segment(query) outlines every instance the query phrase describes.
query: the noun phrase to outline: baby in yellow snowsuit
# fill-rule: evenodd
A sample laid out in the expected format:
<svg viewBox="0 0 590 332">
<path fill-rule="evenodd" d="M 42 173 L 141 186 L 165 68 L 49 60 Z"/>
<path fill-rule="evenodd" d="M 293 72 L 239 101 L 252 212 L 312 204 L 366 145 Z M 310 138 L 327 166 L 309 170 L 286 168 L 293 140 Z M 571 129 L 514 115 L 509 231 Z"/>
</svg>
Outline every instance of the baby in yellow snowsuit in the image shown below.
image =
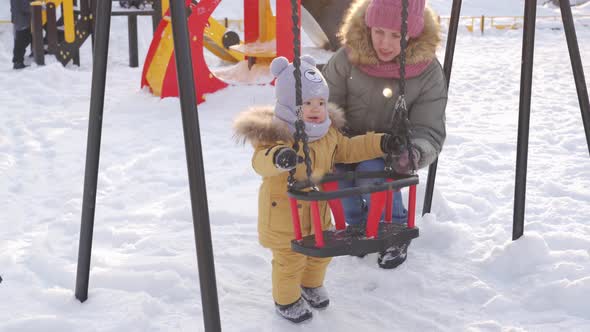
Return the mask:
<svg viewBox="0 0 590 332">
<path fill-rule="evenodd" d="M 262 176 L 262 184 L 259 191 L 258 209 L 259 213 L 258 222 L 259 240 L 262 246 L 271 249 L 273 255 L 272 268 L 273 296 L 278 314 L 289 320 L 297 323 L 313 317 L 310 307 L 323 308 L 329 304 L 328 295 L 323 285 L 326 270 L 331 258 L 308 257 L 291 250 L 290 241 L 294 238 L 290 205 L 287 193 L 287 180 L 291 169 L 296 168 L 295 178 L 303 181 L 306 177 L 305 163 L 299 163 L 303 156 L 303 151 L 295 152 L 292 148 L 296 119 L 294 66 L 284 57 L 278 57 L 271 64 L 271 71 L 276 78 L 276 105 L 254 107 L 239 114 L 234 123 L 235 136 L 242 141 L 249 141 L 255 148 L 252 164 L 255 171 Z M 347 139 L 339 130 L 345 125 L 344 114 L 332 104 L 328 105 L 329 89 L 320 71 L 315 68 L 315 59 L 304 55 L 301 59 L 302 101 L 302 115 L 308 140 L 312 170 L 314 174 L 323 174 L 331 171 L 335 163 L 353 163 L 376 158 L 393 149 L 394 142 L 390 135 L 372 133 Z M 301 200 L 298 206 L 303 236 L 313 234 L 310 203 Z M 330 211 L 325 201 L 319 203 L 323 230 L 331 227 Z"/>
</svg>

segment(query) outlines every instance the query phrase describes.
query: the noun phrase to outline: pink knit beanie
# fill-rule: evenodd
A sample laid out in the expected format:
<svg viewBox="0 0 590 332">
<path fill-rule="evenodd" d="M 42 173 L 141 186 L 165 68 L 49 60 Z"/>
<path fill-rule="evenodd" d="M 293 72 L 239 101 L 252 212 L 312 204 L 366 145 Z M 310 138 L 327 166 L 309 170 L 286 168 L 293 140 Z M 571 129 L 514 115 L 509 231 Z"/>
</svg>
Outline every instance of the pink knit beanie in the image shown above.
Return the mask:
<svg viewBox="0 0 590 332">
<path fill-rule="evenodd" d="M 388 29 L 392 30 L 401 31 L 402 13 L 402 0 L 371 0 L 369 5 L 365 14 L 365 22 L 367 26 L 371 28 L 375 27 Z M 408 37 L 413 38 L 417 37 L 422 33 L 424 26 L 424 18 L 425 0 L 408 0 Z"/>
</svg>

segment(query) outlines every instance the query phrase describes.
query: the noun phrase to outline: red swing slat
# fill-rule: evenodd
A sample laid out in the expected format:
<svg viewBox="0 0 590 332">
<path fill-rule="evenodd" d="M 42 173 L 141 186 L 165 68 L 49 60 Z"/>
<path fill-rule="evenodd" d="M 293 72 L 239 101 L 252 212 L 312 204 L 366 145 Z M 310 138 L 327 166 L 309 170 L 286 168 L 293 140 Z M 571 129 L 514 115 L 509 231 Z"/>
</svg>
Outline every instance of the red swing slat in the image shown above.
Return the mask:
<svg viewBox="0 0 590 332">
<path fill-rule="evenodd" d="M 415 227 L 415 223 L 416 201 L 416 185 L 411 185 L 409 189 L 408 208 L 408 218 L 407 227 L 411 229 Z"/>
<path fill-rule="evenodd" d="M 315 236 L 316 247 L 320 248 L 324 247 L 324 243 L 323 232 L 321 225 L 322 225 L 320 214 L 318 201 L 311 201 L 312 218 L 313 224 L 313 229 Z"/>
<path fill-rule="evenodd" d="M 294 235 L 296 240 L 302 240 L 302 236 L 300 220 L 297 204 L 297 200 L 294 198 L 290 197 L 289 199 L 291 208 L 292 219 L 294 231 Z"/>
<path fill-rule="evenodd" d="M 345 230 L 346 226 L 343 207 L 340 199 L 327 200 L 334 217 L 335 226 L 337 230 Z M 327 182 L 322 184 L 324 191 L 338 191 L 338 181 L 333 181 L 331 182 Z"/>
<path fill-rule="evenodd" d="M 385 190 L 380 192 L 375 192 L 371 193 L 370 198 L 370 206 L 367 218 L 366 233 L 366 237 L 370 239 L 378 237 L 377 236 L 379 226 L 379 222 L 381 218 L 382 213 L 386 203 L 387 193 Z"/>
</svg>

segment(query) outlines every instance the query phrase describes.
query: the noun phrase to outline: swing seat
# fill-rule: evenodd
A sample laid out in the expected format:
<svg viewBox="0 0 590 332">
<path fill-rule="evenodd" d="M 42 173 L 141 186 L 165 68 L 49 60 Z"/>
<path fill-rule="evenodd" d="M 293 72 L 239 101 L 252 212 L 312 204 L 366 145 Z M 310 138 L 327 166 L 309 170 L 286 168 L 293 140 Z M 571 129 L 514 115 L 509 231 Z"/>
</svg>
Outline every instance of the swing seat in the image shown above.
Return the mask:
<svg viewBox="0 0 590 332">
<path fill-rule="evenodd" d="M 330 257 L 350 255 L 358 256 L 362 256 L 370 253 L 381 252 L 394 245 L 399 245 L 419 236 L 419 232 L 418 228 L 408 228 L 405 224 L 379 222 L 378 237 L 370 239 L 365 236 L 365 231 L 364 227 L 354 226 L 349 226 L 343 230 L 329 230 L 323 231 L 324 245 L 322 248 L 316 246 L 315 235 L 304 236 L 301 240 L 292 240 L 291 245 L 292 250 L 307 256 L 318 257 Z"/>
<path fill-rule="evenodd" d="M 383 251 L 392 246 L 404 243 L 419 236 L 418 228 L 414 227 L 415 217 L 416 186 L 419 178 L 415 175 L 408 175 L 396 174 L 389 171 L 380 172 L 351 172 L 325 175 L 318 183 L 304 182 L 295 182 L 287 192 L 290 197 L 295 239 L 291 241 L 291 247 L 293 251 L 309 256 L 318 257 L 330 257 L 348 255 L 359 256 Z M 297 208 L 297 200 L 311 201 L 313 231 L 320 229 L 322 224 L 318 205 L 318 201 L 327 201 L 334 216 L 335 230 L 325 230 L 315 234 L 303 237 L 301 231 L 299 214 Z M 371 203 L 367 219 L 367 225 L 345 226 L 344 215 L 340 197 L 371 193 Z M 391 223 L 393 191 L 408 186 L 410 190 L 409 199 L 408 220 L 407 224 Z M 338 180 L 347 180 L 351 181 L 360 178 L 385 178 L 386 182 L 369 186 L 363 186 L 338 190 Z M 379 222 L 385 210 L 385 222 Z M 318 184 L 322 187 L 323 191 L 319 191 Z"/>
</svg>

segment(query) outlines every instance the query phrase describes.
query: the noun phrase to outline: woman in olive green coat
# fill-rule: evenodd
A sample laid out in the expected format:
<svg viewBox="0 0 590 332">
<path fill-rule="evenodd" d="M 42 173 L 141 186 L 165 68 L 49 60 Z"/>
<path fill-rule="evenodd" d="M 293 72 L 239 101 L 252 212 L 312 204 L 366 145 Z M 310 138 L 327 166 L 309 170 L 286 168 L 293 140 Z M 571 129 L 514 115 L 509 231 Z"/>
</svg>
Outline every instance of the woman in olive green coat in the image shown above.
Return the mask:
<svg viewBox="0 0 590 332">
<path fill-rule="evenodd" d="M 393 111 L 399 92 L 400 65 L 399 65 L 402 0 L 357 0 L 352 3 L 340 32 L 343 45 L 333 56 L 324 68 L 323 72 L 330 88 L 330 101 L 344 109 L 347 125 L 344 132 L 351 137 L 371 131 L 390 132 L 392 127 Z M 418 168 L 423 168 L 435 161 L 442 148 L 446 136 L 445 123 L 445 111 L 447 99 L 447 86 L 441 66 L 436 57 L 436 50 L 440 43 L 440 29 L 433 11 L 425 6 L 424 0 L 408 0 L 408 45 L 406 53 L 406 91 L 405 95 L 412 132 L 410 139 L 415 152 L 412 158 Z M 348 197 L 343 202 L 347 223 L 357 224 L 366 222 L 366 212 L 370 203 L 367 196 Z M 378 263 L 383 268 L 394 268 L 405 261 L 408 243 L 398 247 L 393 247 L 379 255 Z M 353 165 L 337 165 L 337 171 L 367 171 L 384 169 L 384 161 L 381 158 Z M 404 223 L 407 219 L 400 192 L 394 195 L 393 221 Z M 397 157 L 394 167 L 398 172 L 409 173 L 411 163 L 408 154 Z M 364 184 L 341 181 L 340 188 Z"/>
</svg>

